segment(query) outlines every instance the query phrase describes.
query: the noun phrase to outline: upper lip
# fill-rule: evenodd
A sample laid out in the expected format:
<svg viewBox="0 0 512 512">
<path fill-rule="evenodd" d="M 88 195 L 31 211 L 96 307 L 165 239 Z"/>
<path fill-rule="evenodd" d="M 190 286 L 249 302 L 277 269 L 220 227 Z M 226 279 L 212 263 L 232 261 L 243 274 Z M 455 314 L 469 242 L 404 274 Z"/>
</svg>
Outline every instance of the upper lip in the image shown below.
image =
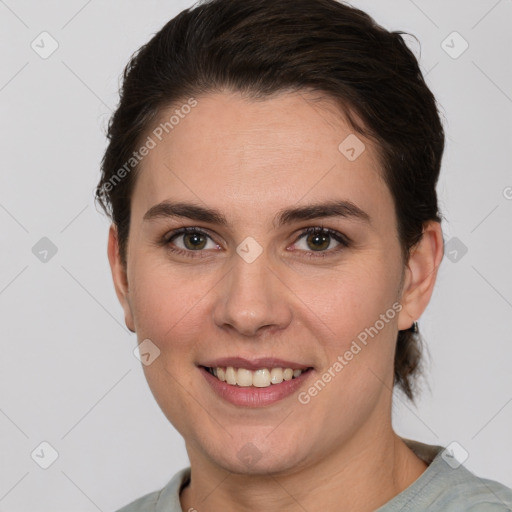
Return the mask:
<svg viewBox="0 0 512 512">
<path fill-rule="evenodd" d="M 275 368 L 287 368 L 304 370 L 311 367 L 310 366 L 299 363 L 271 357 L 263 357 L 249 360 L 241 357 L 227 357 L 206 361 L 199 365 L 210 368 L 223 367 L 228 367 L 243 368 L 255 371 L 259 369 L 266 368 L 270 369 Z"/>
</svg>

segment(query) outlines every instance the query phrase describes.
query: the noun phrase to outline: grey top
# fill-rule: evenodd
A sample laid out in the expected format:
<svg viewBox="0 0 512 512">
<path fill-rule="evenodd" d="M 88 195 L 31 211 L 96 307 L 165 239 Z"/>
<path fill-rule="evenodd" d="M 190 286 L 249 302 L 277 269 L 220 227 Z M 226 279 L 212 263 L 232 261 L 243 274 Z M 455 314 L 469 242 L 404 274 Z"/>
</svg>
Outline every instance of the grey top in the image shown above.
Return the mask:
<svg viewBox="0 0 512 512">
<path fill-rule="evenodd" d="M 450 451 L 446 451 L 442 446 L 424 444 L 417 441 L 402 438 L 415 454 L 428 464 L 428 468 L 409 487 L 374 512 L 418 512 L 422 511 L 437 512 L 512 512 L 512 489 L 494 481 L 478 477 L 452 458 Z M 179 494 L 182 488 L 189 483 L 190 475 L 190 467 L 178 471 L 162 490 L 147 494 L 118 510 L 117 512 L 183 512 L 180 503 Z"/>
</svg>

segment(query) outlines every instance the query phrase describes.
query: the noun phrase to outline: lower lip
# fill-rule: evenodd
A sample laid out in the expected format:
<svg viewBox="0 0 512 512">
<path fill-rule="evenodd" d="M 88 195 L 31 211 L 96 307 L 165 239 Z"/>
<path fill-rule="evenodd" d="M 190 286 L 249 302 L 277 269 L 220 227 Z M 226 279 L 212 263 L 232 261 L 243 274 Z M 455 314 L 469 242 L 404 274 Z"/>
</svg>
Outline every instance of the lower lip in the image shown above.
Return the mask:
<svg viewBox="0 0 512 512">
<path fill-rule="evenodd" d="M 272 384 L 267 387 L 260 388 L 252 386 L 244 387 L 231 385 L 221 381 L 207 370 L 203 367 L 199 367 L 206 380 L 220 397 L 234 405 L 248 407 L 262 407 L 273 404 L 291 395 L 302 386 L 312 372 L 311 370 L 304 372 L 299 376 L 288 381 L 284 381 L 279 384 Z"/>
</svg>

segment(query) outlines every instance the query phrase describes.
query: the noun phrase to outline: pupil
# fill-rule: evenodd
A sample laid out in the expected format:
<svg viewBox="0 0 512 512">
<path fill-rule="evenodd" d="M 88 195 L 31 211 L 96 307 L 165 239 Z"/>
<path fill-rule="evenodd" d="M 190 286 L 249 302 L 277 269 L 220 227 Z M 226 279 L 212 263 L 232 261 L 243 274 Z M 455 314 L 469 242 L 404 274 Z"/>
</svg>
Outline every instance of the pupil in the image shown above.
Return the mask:
<svg viewBox="0 0 512 512">
<path fill-rule="evenodd" d="M 193 233 L 191 234 L 187 234 L 185 237 L 185 245 L 186 245 L 188 249 L 198 249 L 202 248 L 201 243 L 204 245 L 205 241 L 204 236 L 199 233 Z M 188 243 L 191 239 L 192 241 L 193 239 L 192 244 Z"/>
<path fill-rule="evenodd" d="M 325 234 L 311 234 L 308 238 L 309 242 L 310 241 L 314 240 L 313 244 L 315 244 L 314 250 L 318 250 L 327 248 L 329 245 L 329 235 Z M 321 245 L 316 245 L 319 240 Z"/>
</svg>

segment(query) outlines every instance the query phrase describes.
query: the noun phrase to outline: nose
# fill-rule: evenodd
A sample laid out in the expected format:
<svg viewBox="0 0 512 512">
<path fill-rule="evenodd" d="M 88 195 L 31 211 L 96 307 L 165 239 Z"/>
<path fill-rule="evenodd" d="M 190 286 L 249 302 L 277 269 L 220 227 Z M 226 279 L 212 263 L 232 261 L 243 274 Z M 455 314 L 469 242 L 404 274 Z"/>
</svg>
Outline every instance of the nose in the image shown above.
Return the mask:
<svg viewBox="0 0 512 512">
<path fill-rule="evenodd" d="M 244 336 L 251 337 L 260 335 L 260 331 L 277 331 L 285 328 L 291 323 L 292 315 L 290 296 L 291 292 L 275 270 L 270 267 L 264 252 L 254 261 L 249 263 L 235 254 L 232 268 L 217 287 L 218 296 L 214 311 L 214 322 L 221 328 L 232 328 Z"/>
</svg>

